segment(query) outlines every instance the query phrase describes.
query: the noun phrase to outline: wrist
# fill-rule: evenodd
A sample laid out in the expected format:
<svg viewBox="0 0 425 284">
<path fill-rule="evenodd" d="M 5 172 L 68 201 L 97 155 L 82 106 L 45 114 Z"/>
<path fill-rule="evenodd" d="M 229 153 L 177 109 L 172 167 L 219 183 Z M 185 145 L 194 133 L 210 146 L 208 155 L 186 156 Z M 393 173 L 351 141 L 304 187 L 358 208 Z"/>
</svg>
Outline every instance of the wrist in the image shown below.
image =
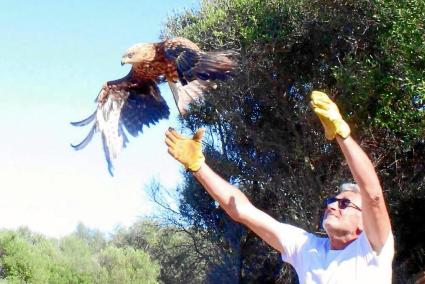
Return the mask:
<svg viewBox="0 0 425 284">
<path fill-rule="evenodd" d="M 202 166 L 205 161 L 205 159 L 203 155 L 197 160 L 197 161 L 189 165 L 188 164 L 187 170 L 192 172 L 193 173 L 198 172 Z"/>
<path fill-rule="evenodd" d="M 196 170 L 193 170 L 187 169 L 190 170 L 195 177 L 198 176 L 204 167 L 205 163 L 204 159 L 203 162 L 202 160 L 199 166 Z"/>
<path fill-rule="evenodd" d="M 339 119 L 341 120 L 334 121 L 335 128 L 336 130 L 336 134 L 344 139 L 348 137 L 350 135 L 351 131 L 349 126 L 343 119 Z"/>
</svg>

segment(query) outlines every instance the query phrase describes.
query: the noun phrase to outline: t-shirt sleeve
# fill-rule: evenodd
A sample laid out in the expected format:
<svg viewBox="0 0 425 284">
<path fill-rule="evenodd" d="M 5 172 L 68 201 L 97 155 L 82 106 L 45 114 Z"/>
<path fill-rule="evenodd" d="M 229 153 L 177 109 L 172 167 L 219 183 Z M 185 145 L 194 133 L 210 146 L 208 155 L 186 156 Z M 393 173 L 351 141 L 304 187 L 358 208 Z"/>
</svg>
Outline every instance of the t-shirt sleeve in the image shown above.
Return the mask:
<svg viewBox="0 0 425 284">
<path fill-rule="evenodd" d="M 394 254 L 394 238 L 392 232 L 390 231 L 386 241 L 384 245 L 379 253 L 374 252 L 369 242 L 365 233 L 363 232 L 359 237 L 360 243 L 367 258 L 369 263 L 373 263 L 374 265 L 381 266 L 391 266 Z"/>
<path fill-rule="evenodd" d="M 282 254 L 282 260 L 294 266 L 297 261 L 297 258 L 302 247 L 308 240 L 309 234 L 305 231 L 297 227 L 291 225 L 280 223 L 281 228 L 280 229 L 279 240 L 283 248 Z"/>
<path fill-rule="evenodd" d="M 380 252 L 378 256 L 380 260 L 380 262 L 389 262 L 391 265 L 394 254 L 394 238 L 392 232 L 390 231 L 386 241 Z"/>
</svg>

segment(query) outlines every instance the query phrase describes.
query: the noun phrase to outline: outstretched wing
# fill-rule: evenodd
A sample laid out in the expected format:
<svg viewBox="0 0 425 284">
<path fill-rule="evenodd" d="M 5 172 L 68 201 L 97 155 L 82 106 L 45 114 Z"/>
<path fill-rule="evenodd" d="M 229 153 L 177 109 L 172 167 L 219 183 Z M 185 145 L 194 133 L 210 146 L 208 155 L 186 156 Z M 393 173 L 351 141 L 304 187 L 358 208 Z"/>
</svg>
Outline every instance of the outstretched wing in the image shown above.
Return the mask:
<svg viewBox="0 0 425 284">
<path fill-rule="evenodd" d="M 169 61 L 174 62 L 177 73 L 177 78 L 168 79 L 171 89 L 177 105 L 181 113 L 184 114 L 188 104 L 196 100 L 201 99 L 204 92 L 217 86 L 210 80 L 225 80 L 234 76 L 237 65 L 235 58 L 237 54 L 231 51 L 203 52 L 192 42 L 184 38 L 175 38 L 164 41 L 164 50 L 165 58 Z"/>
<path fill-rule="evenodd" d="M 154 80 L 140 80 L 136 82 L 130 82 L 127 76 L 122 79 L 115 81 L 107 82 L 107 87 L 102 90 L 97 99 L 98 105 L 97 109 L 90 117 L 78 122 L 70 123 L 75 126 L 84 126 L 91 123 L 93 124 L 86 138 L 80 143 L 76 145 L 70 145 L 76 150 L 80 150 L 87 146 L 96 132 L 100 132 L 102 139 L 103 147 L 110 174 L 113 175 L 113 161 L 129 141 L 123 128 L 134 137 L 143 132 L 143 127 L 155 124 L 161 119 L 169 117 L 169 109 L 165 101 L 160 94 L 159 88 Z"/>
</svg>

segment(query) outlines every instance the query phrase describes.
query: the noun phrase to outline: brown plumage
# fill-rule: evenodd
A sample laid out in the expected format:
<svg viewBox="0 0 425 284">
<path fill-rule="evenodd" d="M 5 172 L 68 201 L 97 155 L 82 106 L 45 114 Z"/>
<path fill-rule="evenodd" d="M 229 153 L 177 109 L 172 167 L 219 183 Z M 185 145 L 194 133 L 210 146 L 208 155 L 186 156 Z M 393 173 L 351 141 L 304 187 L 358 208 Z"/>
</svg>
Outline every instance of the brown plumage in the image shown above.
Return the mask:
<svg viewBox="0 0 425 284">
<path fill-rule="evenodd" d="M 236 66 L 234 59 L 235 52 L 229 51 L 203 52 L 198 46 L 186 38 L 175 38 L 156 43 L 137 44 L 129 48 L 122 57 L 121 65 L 131 64 L 132 68 L 126 76 L 120 79 L 106 82 L 102 88 L 96 100 L 98 109 L 89 117 L 81 121 L 71 123 L 76 126 L 84 126 L 93 122 L 91 130 L 85 139 L 77 145 L 72 145 L 74 149 L 79 150 L 85 147 L 91 140 L 94 134 L 99 131 L 102 136 L 102 141 L 109 172 L 113 174 L 113 168 L 112 161 L 118 154 L 128 141 L 124 129 L 133 136 L 137 136 L 139 132 L 142 133 L 143 127 L 155 124 L 161 119 L 168 118 L 169 114 L 169 109 L 158 88 L 159 83 L 167 81 L 174 97 L 178 109 L 181 114 L 185 114 L 190 103 L 201 100 L 204 93 L 215 86 L 214 80 L 225 80 L 233 76 Z"/>
</svg>

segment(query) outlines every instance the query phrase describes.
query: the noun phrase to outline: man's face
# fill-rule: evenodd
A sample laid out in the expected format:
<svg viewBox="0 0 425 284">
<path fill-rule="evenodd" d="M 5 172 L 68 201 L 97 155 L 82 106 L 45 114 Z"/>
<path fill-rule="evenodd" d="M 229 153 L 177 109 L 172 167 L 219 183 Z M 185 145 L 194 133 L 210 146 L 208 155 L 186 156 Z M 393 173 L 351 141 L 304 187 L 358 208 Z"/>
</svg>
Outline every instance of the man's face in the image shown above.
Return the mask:
<svg viewBox="0 0 425 284">
<path fill-rule="evenodd" d="M 323 224 L 323 228 L 327 231 L 328 236 L 337 235 L 343 236 L 349 234 L 357 234 L 358 232 L 363 230 L 362 218 L 362 214 L 360 209 L 361 207 L 361 198 L 360 194 L 350 191 L 344 191 L 336 196 L 337 199 L 348 199 L 350 202 L 345 201 L 341 202 L 336 201 L 327 205 L 324 213 Z M 344 209 L 339 207 L 345 207 Z"/>
</svg>

